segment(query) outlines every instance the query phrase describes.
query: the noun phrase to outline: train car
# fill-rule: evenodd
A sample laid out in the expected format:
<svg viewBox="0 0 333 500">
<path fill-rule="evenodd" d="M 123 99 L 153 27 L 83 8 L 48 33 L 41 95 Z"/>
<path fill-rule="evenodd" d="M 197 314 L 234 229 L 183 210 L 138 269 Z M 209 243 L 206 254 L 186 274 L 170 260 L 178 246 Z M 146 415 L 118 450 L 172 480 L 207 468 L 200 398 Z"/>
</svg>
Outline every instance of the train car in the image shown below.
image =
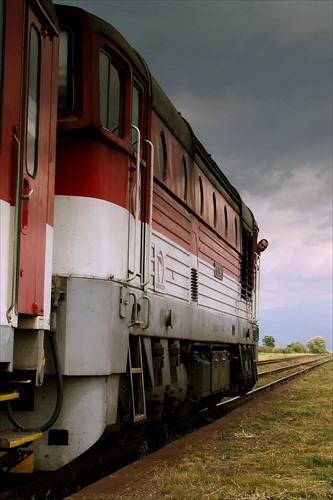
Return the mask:
<svg viewBox="0 0 333 500">
<path fill-rule="evenodd" d="M 58 50 L 58 27 L 54 8 L 50 0 L 0 0 L 0 106 L 1 112 L 0 135 L 0 284 L 0 411 L 11 399 L 16 400 L 28 385 L 32 392 L 42 384 L 44 375 L 44 332 L 50 328 L 53 231 L 54 172 L 55 166 L 57 103 Z M 37 438 L 40 433 L 33 431 L 2 432 L 0 436 L 0 457 L 6 456 L 7 449 Z M 2 410 L 0 416 L 1 429 L 5 426 Z M 14 400 L 13 407 L 20 408 Z"/>
<path fill-rule="evenodd" d="M 251 389 L 256 382 L 257 312 L 259 274 L 258 227 L 252 213 L 163 92 L 151 74 L 144 60 L 111 25 L 80 9 L 56 5 L 59 28 L 59 66 L 51 61 L 53 73 L 58 71 L 58 111 L 55 186 L 48 185 L 48 215 L 53 221 L 52 286 L 44 279 L 49 301 L 44 307 L 50 314 L 47 326 L 38 325 L 43 344 L 42 364 L 45 375 L 39 384 L 26 383 L 17 389 L 24 400 L 18 409 L 9 403 L 1 428 L 8 426 L 8 420 L 17 427 L 42 430 L 42 437 L 32 443 L 36 469 L 50 470 L 58 468 L 77 457 L 108 433 L 115 433 L 120 438 L 143 432 L 147 422 L 180 417 L 215 403 L 224 396 L 242 394 Z M 27 359 L 26 346 L 14 343 L 14 354 L 8 363 L 8 383 L 19 378 L 31 381 L 31 367 L 16 365 L 15 358 Z M 20 328 L 13 324 L 11 335 L 20 336 Z M 49 106 L 49 126 L 52 130 L 53 107 Z M 41 262 L 48 267 L 47 251 Z M 35 309 L 34 321 L 42 321 Z M 50 132 L 48 147 L 54 146 Z"/>
</svg>

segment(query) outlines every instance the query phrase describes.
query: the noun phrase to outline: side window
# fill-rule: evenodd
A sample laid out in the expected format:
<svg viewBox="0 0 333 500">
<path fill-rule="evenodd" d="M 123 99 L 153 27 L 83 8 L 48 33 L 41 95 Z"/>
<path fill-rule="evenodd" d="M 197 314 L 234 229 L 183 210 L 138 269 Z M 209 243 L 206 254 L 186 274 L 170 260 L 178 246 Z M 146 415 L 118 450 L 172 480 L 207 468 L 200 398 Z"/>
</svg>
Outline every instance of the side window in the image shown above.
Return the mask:
<svg viewBox="0 0 333 500">
<path fill-rule="evenodd" d="M 72 33 L 68 28 L 62 27 L 60 30 L 59 62 L 58 91 L 58 115 L 64 115 L 71 112 L 74 106 L 74 83 L 73 78 L 74 72 L 73 63 L 74 59 L 73 54 L 73 37 Z"/>
<path fill-rule="evenodd" d="M 0 0 L 0 115 L 2 118 L 2 84 L 3 64 L 3 58 L 4 36 L 4 4 L 3 0 Z M 1 131 L 2 120 L 0 120 L 0 133 Z M 1 138 L 0 140 L 0 148 L 1 146 Z"/>
<path fill-rule="evenodd" d="M 187 167 L 185 158 L 183 155 L 182 159 L 182 163 L 181 182 L 181 190 L 183 199 L 186 200 L 187 196 Z"/>
<path fill-rule="evenodd" d="M 217 224 L 217 206 L 216 195 L 214 191 L 212 196 L 213 198 L 213 224 L 215 228 Z"/>
<path fill-rule="evenodd" d="M 202 179 L 200 175 L 199 178 L 199 212 L 201 216 L 203 214 L 204 204 L 203 186 Z"/>
<path fill-rule="evenodd" d="M 29 61 L 28 94 L 27 125 L 26 158 L 26 164 L 27 172 L 31 177 L 35 177 L 37 173 L 38 138 L 39 114 L 39 98 L 40 76 L 40 39 L 39 34 L 35 26 L 31 26 L 30 38 Z"/>
<path fill-rule="evenodd" d="M 224 206 L 224 222 L 225 234 L 225 238 L 229 237 L 228 236 L 228 215 L 227 208 L 228 207 Z"/>
<path fill-rule="evenodd" d="M 131 120 L 131 124 L 137 127 L 140 131 L 141 133 L 141 117 L 140 115 L 141 93 L 137 86 L 133 84 L 132 93 L 132 101 Z M 132 146 L 136 151 L 137 147 L 137 134 L 136 130 L 132 129 L 131 130 L 131 142 Z"/>
<path fill-rule="evenodd" d="M 100 54 L 99 75 L 100 73 L 100 115 L 101 123 L 104 129 L 110 132 L 114 135 L 121 138 L 123 137 L 124 108 L 123 107 L 123 81 L 122 72 L 112 60 L 109 54 L 108 54 L 101 49 Z"/>
<path fill-rule="evenodd" d="M 165 137 L 163 132 L 161 132 L 159 138 L 159 163 L 162 179 L 165 179 L 166 173 L 166 144 Z"/>
</svg>

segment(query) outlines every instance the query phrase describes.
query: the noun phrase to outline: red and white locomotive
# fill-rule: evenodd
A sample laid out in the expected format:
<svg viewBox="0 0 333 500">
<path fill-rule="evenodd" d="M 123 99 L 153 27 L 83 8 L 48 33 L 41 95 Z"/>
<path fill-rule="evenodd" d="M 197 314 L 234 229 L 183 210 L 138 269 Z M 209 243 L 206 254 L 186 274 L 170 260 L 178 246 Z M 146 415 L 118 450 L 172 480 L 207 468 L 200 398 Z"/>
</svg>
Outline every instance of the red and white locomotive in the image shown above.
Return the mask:
<svg viewBox="0 0 333 500">
<path fill-rule="evenodd" d="M 36 469 L 53 470 L 71 461 L 108 433 L 140 432 L 148 421 L 179 417 L 220 400 L 223 396 L 242 394 L 251 389 L 256 381 L 258 252 L 257 247 L 258 228 L 253 215 L 155 81 L 143 59 L 111 25 L 79 9 L 52 5 L 51 0 L 0 0 L 1 41 L 1 194 L 0 205 L 1 227 L 0 374 L 0 449 L 14 447 L 19 457 L 19 445 L 31 441 Z"/>
</svg>

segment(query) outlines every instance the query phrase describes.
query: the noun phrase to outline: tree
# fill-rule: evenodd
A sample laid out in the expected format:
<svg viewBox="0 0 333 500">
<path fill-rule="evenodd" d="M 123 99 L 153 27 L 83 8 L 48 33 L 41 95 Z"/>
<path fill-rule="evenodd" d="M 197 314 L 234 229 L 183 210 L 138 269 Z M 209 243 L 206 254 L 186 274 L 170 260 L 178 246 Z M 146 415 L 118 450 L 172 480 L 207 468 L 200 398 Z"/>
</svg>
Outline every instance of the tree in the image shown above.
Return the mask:
<svg viewBox="0 0 333 500">
<path fill-rule="evenodd" d="M 275 347 L 275 339 L 271 336 L 267 336 L 267 335 L 263 337 L 262 341 L 263 345 L 270 347 Z"/>
<path fill-rule="evenodd" d="M 324 338 L 319 336 L 317 336 L 307 341 L 306 345 L 310 352 L 314 354 L 325 354 L 328 352 L 326 348 L 326 342 Z"/>
<path fill-rule="evenodd" d="M 287 345 L 287 348 L 290 348 L 293 352 L 300 353 L 306 353 L 307 351 L 306 347 L 302 342 L 298 341 L 295 342 L 291 344 Z"/>
</svg>

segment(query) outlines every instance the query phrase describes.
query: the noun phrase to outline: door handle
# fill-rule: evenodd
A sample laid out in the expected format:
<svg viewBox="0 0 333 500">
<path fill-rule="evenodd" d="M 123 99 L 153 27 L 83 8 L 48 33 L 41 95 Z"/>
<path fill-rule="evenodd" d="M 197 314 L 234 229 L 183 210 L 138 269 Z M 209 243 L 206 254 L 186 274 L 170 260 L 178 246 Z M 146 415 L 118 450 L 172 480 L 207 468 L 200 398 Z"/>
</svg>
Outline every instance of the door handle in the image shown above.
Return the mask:
<svg viewBox="0 0 333 500">
<path fill-rule="evenodd" d="M 30 200 L 31 197 L 34 191 L 35 190 L 31 189 L 30 190 L 28 194 L 22 194 L 22 199 L 25 200 Z"/>
<path fill-rule="evenodd" d="M 29 201 L 33 193 L 33 189 L 30 186 L 29 180 L 25 178 L 23 178 L 22 192 L 21 194 L 22 204 L 21 226 L 21 230 L 23 234 L 26 234 L 26 230 L 28 229 L 29 205 Z"/>
</svg>

